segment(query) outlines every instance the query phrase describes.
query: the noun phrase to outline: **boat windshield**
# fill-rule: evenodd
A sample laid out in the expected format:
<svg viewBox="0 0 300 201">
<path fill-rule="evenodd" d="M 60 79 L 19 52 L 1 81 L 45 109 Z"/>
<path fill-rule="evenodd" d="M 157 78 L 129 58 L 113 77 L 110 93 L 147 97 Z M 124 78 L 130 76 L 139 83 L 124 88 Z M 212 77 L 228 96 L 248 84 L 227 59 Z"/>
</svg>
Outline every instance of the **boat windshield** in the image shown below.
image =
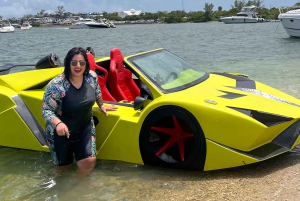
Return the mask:
<svg viewBox="0 0 300 201">
<path fill-rule="evenodd" d="M 249 7 L 243 7 L 241 12 L 253 12 L 254 11 L 256 7 L 255 6 L 251 6 Z"/>
<path fill-rule="evenodd" d="M 172 92 L 182 90 L 189 87 L 199 83 L 203 81 L 208 78 L 208 74 L 202 71 L 198 68 L 190 64 L 182 59 L 164 49 L 152 52 L 136 56 L 131 57 L 127 60 L 134 65 L 155 85 L 164 93 Z"/>
<path fill-rule="evenodd" d="M 0 21 L 0 27 L 5 27 L 10 26 L 10 23 L 6 21 Z"/>
<path fill-rule="evenodd" d="M 245 14 L 237 14 L 237 16 L 243 16 L 247 17 L 249 15 Z"/>
</svg>

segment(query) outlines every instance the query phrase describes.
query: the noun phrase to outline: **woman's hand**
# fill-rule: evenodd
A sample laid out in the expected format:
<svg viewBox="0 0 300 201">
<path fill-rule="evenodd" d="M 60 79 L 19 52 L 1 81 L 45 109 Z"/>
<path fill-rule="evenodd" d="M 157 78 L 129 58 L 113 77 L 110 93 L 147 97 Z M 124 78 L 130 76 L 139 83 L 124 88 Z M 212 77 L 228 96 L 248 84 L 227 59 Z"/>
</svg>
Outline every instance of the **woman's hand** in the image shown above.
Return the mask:
<svg viewBox="0 0 300 201">
<path fill-rule="evenodd" d="M 108 106 L 104 105 L 103 104 L 100 108 L 101 111 L 107 116 L 108 116 L 107 111 L 115 111 L 119 108 L 117 106 L 113 105 Z"/>
<path fill-rule="evenodd" d="M 68 139 L 70 135 L 70 133 L 67 126 L 62 122 L 60 123 L 56 126 L 56 131 L 59 136 L 66 136 Z"/>
</svg>

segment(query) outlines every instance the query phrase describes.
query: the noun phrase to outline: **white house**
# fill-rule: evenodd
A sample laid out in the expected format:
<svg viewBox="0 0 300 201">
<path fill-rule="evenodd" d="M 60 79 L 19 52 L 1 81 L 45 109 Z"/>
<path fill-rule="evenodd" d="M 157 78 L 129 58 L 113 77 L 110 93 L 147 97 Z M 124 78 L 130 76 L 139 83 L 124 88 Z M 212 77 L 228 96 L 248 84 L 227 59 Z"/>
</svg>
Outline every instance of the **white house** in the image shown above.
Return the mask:
<svg viewBox="0 0 300 201">
<path fill-rule="evenodd" d="M 122 18 L 127 17 L 125 16 L 139 15 L 143 13 L 143 11 L 141 10 L 130 9 L 129 11 L 122 11 L 118 13 L 118 16 Z"/>
</svg>

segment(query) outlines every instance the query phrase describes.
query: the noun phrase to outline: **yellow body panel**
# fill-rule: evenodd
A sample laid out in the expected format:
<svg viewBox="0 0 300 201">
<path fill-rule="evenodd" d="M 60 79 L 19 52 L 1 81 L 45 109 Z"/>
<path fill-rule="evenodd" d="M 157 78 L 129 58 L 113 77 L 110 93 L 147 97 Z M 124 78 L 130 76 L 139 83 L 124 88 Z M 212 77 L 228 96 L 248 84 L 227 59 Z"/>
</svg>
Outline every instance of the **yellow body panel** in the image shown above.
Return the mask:
<svg viewBox="0 0 300 201">
<path fill-rule="evenodd" d="M 19 72 L 0 76 L 0 85 L 8 86 L 9 87 L 13 89 L 17 92 L 24 90 L 37 85 L 37 84 L 42 83 L 46 81 L 49 81 L 54 77 L 59 74 L 63 72 L 63 68 L 53 68 L 49 69 L 45 69 L 28 71 Z"/>
<path fill-rule="evenodd" d="M 15 104 L 10 97 L 11 97 L 17 94 L 16 93 L 16 92 L 9 88 L 5 87 L 4 87 L 0 85 L 0 101 L 1 99 L 0 108 L 0 114 L 5 111 L 12 107 L 14 107 Z"/>
<path fill-rule="evenodd" d="M 220 146 L 220 145 L 209 140 L 206 140 L 207 152 L 206 156 L 206 160 L 204 169 L 205 171 L 217 169 L 229 168 L 238 166 L 242 166 L 248 164 L 254 163 L 259 161 L 260 160 L 250 157 L 248 157 L 242 154 L 240 154 L 236 152 L 225 147 Z"/>
<path fill-rule="evenodd" d="M 297 140 L 296 140 L 291 148 L 292 149 L 296 148 L 294 147 L 300 144 L 300 136 L 298 136 Z"/>
<path fill-rule="evenodd" d="M 9 126 L 2 127 L 1 130 L 1 134 L 0 143 L 2 146 L 15 147 L 19 148 L 26 149 L 41 151 L 48 151 L 48 147 L 44 146 L 41 146 L 41 145 L 29 129 L 24 123 L 15 110 L 13 108 L 11 109 L 6 111 L 0 115 L 0 121 L 2 125 L 7 125 Z"/>
<path fill-rule="evenodd" d="M 97 141 L 97 158 L 101 159 L 118 160 L 140 164 L 143 164 L 140 154 L 139 149 L 139 144 L 138 137 L 140 130 L 139 124 L 137 124 L 139 117 L 139 111 L 134 111 L 132 107 L 119 107 L 118 111 L 108 112 L 108 116 L 105 116 L 96 106 L 93 110 L 93 114 L 99 119 L 99 123 L 96 128 L 97 136 L 96 143 Z"/>
</svg>

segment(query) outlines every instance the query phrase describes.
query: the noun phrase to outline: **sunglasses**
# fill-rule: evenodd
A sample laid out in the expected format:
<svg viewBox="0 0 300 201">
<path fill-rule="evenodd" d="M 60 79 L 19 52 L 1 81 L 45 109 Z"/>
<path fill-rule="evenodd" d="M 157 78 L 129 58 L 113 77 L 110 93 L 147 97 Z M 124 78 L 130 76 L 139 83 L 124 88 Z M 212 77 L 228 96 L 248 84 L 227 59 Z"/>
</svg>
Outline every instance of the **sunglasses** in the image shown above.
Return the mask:
<svg viewBox="0 0 300 201">
<path fill-rule="evenodd" d="M 78 61 L 80 66 L 85 66 L 86 64 L 86 62 L 84 61 L 80 61 L 75 60 L 71 61 L 71 63 L 72 66 L 77 66 L 78 63 Z"/>
</svg>

